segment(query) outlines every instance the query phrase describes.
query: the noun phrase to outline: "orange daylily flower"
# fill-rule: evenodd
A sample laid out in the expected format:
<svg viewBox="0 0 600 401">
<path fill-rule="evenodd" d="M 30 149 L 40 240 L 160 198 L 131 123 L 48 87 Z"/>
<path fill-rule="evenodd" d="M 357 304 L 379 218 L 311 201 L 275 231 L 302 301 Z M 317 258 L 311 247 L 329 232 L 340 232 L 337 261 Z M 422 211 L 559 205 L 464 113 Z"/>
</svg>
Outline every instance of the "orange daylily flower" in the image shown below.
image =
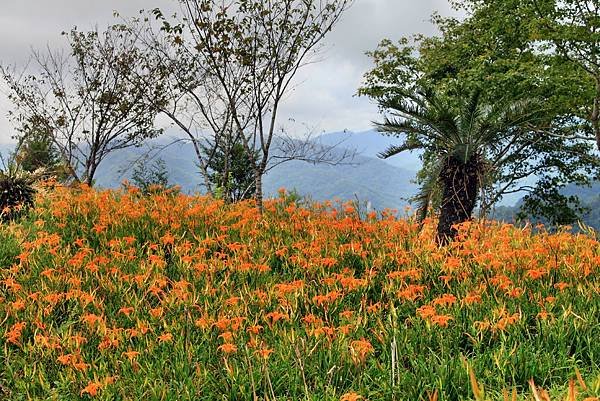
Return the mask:
<svg viewBox="0 0 600 401">
<path fill-rule="evenodd" d="M 431 322 L 441 327 L 447 327 L 450 321 L 453 320 L 453 317 L 446 315 L 435 315 L 430 318 Z"/>
<path fill-rule="evenodd" d="M 354 392 L 351 392 L 343 394 L 339 401 L 357 401 L 364 400 L 364 397 Z"/>
<path fill-rule="evenodd" d="M 234 336 L 232 332 L 228 331 L 226 332 L 224 332 L 217 337 L 224 339 L 222 340 L 225 342 L 230 342 L 233 340 Z"/>
<path fill-rule="evenodd" d="M 281 320 L 287 320 L 288 318 L 287 314 L 275 311 L 276 312 L 271 312 L 265 315 L 265 318 L 270 325 L 272 325 L 276 323 Z"/>
<path fill-rule="evenodd" d="M 165 310 L 161 307 L 157 307 L 149 310 L 150 315 L 155 318 L 158 318 L 162 316 L 164 311 Z"/>
<path fill-rule="evenodd" d="M 263 326 L 259 325 L 255 325 L 251 326 L 246 329 L 247 331 L 248 332 L 252 334 L 257 335 L 263 330 Z"/>
<path fill-rule="evenodd" d="M 98 322 L 102 321 L 102 317 L 98 316 L 94 314 L 87 314 L 82 317 L 82 321 L 91 326 Z"/>
<path fill-rule="evenodd" d="M 141 352 L 130 350 L 122 353 L 123 357 L 124 356 L 131 361 L 133 360 L 139 356 Z"/>
<path fill-rule="evenodd" d="M 81 390 L 80 395 L 83 396 L 84 394 L 88 394 L 89 396 L 94 397 L 98 394 L 98 392 L 103 386 L 101 383 L 97 382 L 90 382 L 86 387 Z"/>
<path fill-rule="evenodd" d="M 82 371 L 86 371 L 90 366 L 90 365 L 82 361 L 77 362 L 73 363 L 73 367 L 77 370 Z"/>
<path fill-rule="evenodd" d="M 157 337 L 160 343 L 171 342 L 172 342 L 173 338 L 173 336 L 172 334 L 167 332 Z"/>
<path fill-rule="evenodd" d="M 237 352 L 237 347 L 233 344 L 229 343 L 225 343 L 218 347 L 218 351 L 219 350 L 227 354 L 229 354 Z"/>
<path fill-rule="evenodd" d="M 453 294 L 445 294 L 433 300 L 433 305 L 436 306 L 451 306 L 456 303 L 457 299 Z"/>
<path fill-rule="evenodd" d="M 269 348 L 262 348 L 255 351 L 255 353 L 261 357 L 263 359 L 268 359 L 270 355 L 274 352 L 274 350 Z"/>
<path fill-rule="evenodd" d="M 123 314 L 128 317 L 129 317 L 132 312 L 133 314 L 134 308 L 132 307 L 123 307 L 119 309 L 117 313 L 119 314 Z"/>
<path fill-rule="evenodd" d="M 417 309 L 417 313 L 421 318 L 426 319 L 436 315 L 437 313 L 436 308 L 433 306 L 429 305 L 425 305 Z"/>
<path fill-rule="evenodd" d="M 350 350 L 356 362 L 364 363 L 364 362 L 369 355 L 375 351 L 371 343 L 367 340 L 363 338 L 364 339 L 352 341 L 350 344 Z"/>
<path fill-rule="evenodd" d="M 57 361 L 61 363 L 63 365 L 67 365 L 71 363 L 72 359 L 73 356 L 71 354 L 67 354 L 65 355 L 60 355 L 57 359 Z"/>
</svg>

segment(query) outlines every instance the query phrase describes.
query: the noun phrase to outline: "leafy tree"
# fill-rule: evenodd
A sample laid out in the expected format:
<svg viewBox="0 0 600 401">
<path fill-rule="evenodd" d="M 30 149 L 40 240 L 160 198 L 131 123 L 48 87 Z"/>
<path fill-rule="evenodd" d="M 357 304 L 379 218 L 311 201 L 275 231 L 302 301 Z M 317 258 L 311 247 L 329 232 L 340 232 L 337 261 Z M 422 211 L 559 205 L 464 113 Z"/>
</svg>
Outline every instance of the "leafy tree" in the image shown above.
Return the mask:
<svg viewBox="0 0 600 401">
<path fill-rule="evenodd" d="M 566 211 L 548 203 L 547 193 L 569 182 L 587 183 L 599 164 L 589 137 L 578 135 L 579 126 L 569 104 L 561 101 L 569 89 L 573 74 L 567 75 L 566 82 L 559 77 L 564 65 L 545 55 L 538 54 L 528 39 L 531 32 L 527 24 L 520 24 L 518 19 L 507 25 L 505 18 L 515 9 L 492 2 L 481 2 L 482 6 L 463 21 L 434 17 L 441 31 L 441 36 L 429 38 L 418 36 L 413 40 L 404 37 L 397 45 L 385 39 L 376 51 L 370 52 L 376 67 L 365 76 L 365 83 L 358 93 L 376 99 L 383 112 L 393 114 L 379 128 L 393 135 L 406 135 L 406 144 L 383 155 L 388 156 L 398 151 L 426 148 L 421 182 L 425 189 L 432 188 L 443 193 L 441 204 L 440 236 L 448 235 L 448 226 L 469 216 L 474 199 L 472 186 L 481 189 L 477 199 L 484 214 L 507 193 L 525 191 L 528 195 L 527 202 L 531 211 L 555 216 L 558 223 Z M 453 167 L 463 178 L 457 181 L 462 190 L 437 179 L 441 176 L 454 179 L 455 173 L 446 174 L 451 165 L 440 161 L 462 147 L 469 152 L 457 151 L 475 158 L 462 157 L 463 167 Z M 523 180 L 529 176 L 541 177 L 536 186 L 526 185 Z M 448 213 L 456 217 L 447 222 L 445 207 L 461 212 Z M 418 200 L 427 202 L 431 191 L 424 191 Z M 446 200 L 453 195 L 457 197 L 458 209 Z M 483 13 L 483 4 L 498 6 L 486 9 Z M 480 179 L 466 178 L 472 174 Z M 564 207 L 572 204 L 564 201 Z"/>
<path fill-rule="evenodd" d="M 215 144 L 219 142 L 222 135 L 230 135 L 229 146 L 225 149 L 236 149 L 232 144 L 243 143 L 247 153 L 257 157 L 252 164 L 255 182 L 255 196 L 262 211 L 262 179 L 273 156 L 273 144 L 278 128 L 278 114 L 283 100 L 289 92 L 292 80 L 300 69 L 312 58 L 324 37 L 339 20 L 342 14 L 351 4 L 353 0 L 282 0 L 278 1 L 244 0 L 180 0 L 182 15 L 181 19 L 168 19 L 158 10 L 154 11 L 155 16 L 163 23 L 162 31 L 170 35 L 171 42 L 179 52 L 194 60 L 198 68 L 193 76 L 177 82 L 209 82 L 212 88 L 207 92 L 214 98 L 213 102 L 204 97 L 194 103 L 200 107 L 200 115 L 219 116 L 219 123 L 214 126 L 209 123 Z M 217 105 L 212 114 L 206 105 Z M 315 160 L 322 158 L 323 152 L 319 152 Z M 309 155 L 303 155 L 302 159 L 308 159 Z M 206 94 L 206 90 L 202 89 L 199 93 Z"/>
<path fill-rule="evenodd" d="M 556 181 L 556 177 L 545 177 L 543 181 L 539 186 L 540 190 L 536 195 L 541 201 L 532 201 L 531 195 L 526 195 L 523 199 L 523 204 L 518 212 L 517 217 L 522 220 L 529 216 L 535 216 L 539 219 L 554 226 L 559 225 L 569 225 L 577 221 L 589 211 L 582 203 L 576 195 L 566 196 L 560 192 L 560 187 Z M 551 210 L 560 210 L 560 214 L 548 212 Z M 552 205 L 552 209 L 547 206 Z"/>
<path fill-rule="evenodd" d="M 147 194 L 151 193 L 156 188 L 169 189 L 169 181 L 168 172 L 164 160 L 159 158 L 155 160 L 153 164 L 150 165 L 146 160 L 140 160 L 135 165 L 132 174 L 132 178 L 133 184 L 142 190 L 142 193 Z"/>
<path fill-rule="evenodd" d="M 561 160 L 560 152 L 548 158 L 546 165 L 554 165 L 553 171 L 537 172 L 538 182 L 533 187 L 523 186 L 514 190 L 526 192 L 521 215 L 537 216 L 554 224 L 573 223 L 582 216 L 583 210 L 577 197 L 566 197 L 560 189 L 569 183 L 586 186 L 600 173 L 597 155 L 591 151 L 592 144 L 598 141 L 598 50 L 598 40 L 596 30 L 598 7 L 596 2 L 581 0 L 554 1 L 536 0 L 462 0 L 453 2 L 456 7 L 465 9 L 469 16 L 463 21 L 436 17 L 443 33 L 442 37 L 425 39 L 430 56 L 426 57 L 433 67 L 429 72 L 440 82 L 460 81 L 477 85 L 484 84 L 492 102 L 499 98 L 521 99 L 533 96 L 543 100 L 550 128 L 539 133 L 547 137 L 540 145 L 544 144 L 541 154 L 554 147 L 562 147 L 563 142 L 573 145 L 568 147 L 568 158 Z"/>
<path fill-rule="evenodd" d="M 71 52 L 68 56 L 49 50 L 46 54 L 34 51 L 33 58 L 37 71 L 29 75 L 20 75 L 3 66 L 0 70 L 10 89 L 9 97 L 14 105 L 13 117 L 21 133 L 26 136 L 33 130 L 39 130 L 50 135 L 53 145 L 58 149 L 72 179 L 92 185 L 97 168 L 110 152 L 140 144 L 144 139 L 158 135 L 161 131 L 154 128 L 154 122 L 157 112 L 157 105 L 162 103 L 163 85 L 160 74 L 157 70 L 145 75 L 153 77 L 153 82 L 134 80 L 146 66 L 138 62 L 137 37 L 117 25 L 103 32 L 80 32 L 74 29 L 66 35 Z M 149 95 L 154 101 L 148 101 Z"/>
<path fill-rule="evenodd" d="M 258 156 L 249 154 L 243 144 L 238 143 L 229 148 L 224 148 L 227 144 L 217 147 L 217 151 L 211 161 L 209 167 L 211 172 L 210 179 L 219 196 L 229 202 L 236 202 L 247 199 L 252 199 L 255 193 L 256 185 L 254 174 L 255 167 L 253 164 Z M 208 148 L 204 151 L 210 151 Z"/>
<path fill-rule="evenodd" d="M 504 70 L 503 80 L 510 81 L 516 86 L 504 87 L 511 93 L 528 85 L 532 78 L 544 79 L 549 101 L 556 107 L 577 117 L 581 123 L 576 132 L 571 134 L 597 143 L 600 150 L 600 49 L 598 33 L 600 12 L 597 0 L 454 0 L 454 6 L 467 12 L 469 17 L 463 24 L 456 20 L 437 17 L 437 21 L 447 33 L 453 30 L 454 36 L 463 46 L 455 46 L 454 52 L 470 52 L 473 57 L 462 59 L 469 67 L 459 69 L 470 73 L 461 74 L 475 79 L 474 70 L 479 69 L 481 78 L 490 81 L 484 74 Z"/>
<path fill-rule="evenodd" d="M 578 223 L 583 223 L 584 226 L 580 226 L 580 224 L 574 225 L 573 228 L 577 233 L 582 231 L 589 232 L 585 227 L 588 226 L 594 229 L 598 233 L 600 229 L 600 191 L 598 191 L 598 181 L 595 186 L 589 189 L 590 195 L 586 194 L 587 190 L 580 187 L 571 186 L 565 189 L 561 190 L 561 197 L 555 200 L 558 202 L 572 202 L 577 198 L 580 215 L 575 217 Z M 552 223 L 541 214 L 538 214 L 539 217 L 532 219 L 524 213 L 520 206 L 523 201 L 522 199 L 517 205 L 513 207 L 501 206 L 496 208 L 493 213 L 493 218 L 499 220 L 511 223 L 517 223 L 526 220 L 534 224 L 541 223 L 547 226 Z M 566 213 L 565 218 L 564 225 L 571 225 L 570 216 Z M 551 193 L 547 195 L 552 202 L 555 195 Z M 575 205 L 569 205 L 571 209 Z"/>
<path fill-rule="evenodd" d="M 60 154 L 53 143 L 51 133 L 47 132 L 44 127 L 39 127 L 33 123 L 27 125 L 29 129 L 18 137 L 18 143 L 15 152 L 15 162 L 20 165 L 21 170 L 32 173 L 37 170 L 43 170 L 45 175 L 53 175 L 60 179 L 65 176 Z"/>
<path fill-rule="evenodd" d="M 580 85 L 590 92 L 587 102 L 579 104 L 584 110 L 582 117 L 589 122 L 591 129 L 596 141 L 598 150 L 600 150 L 600 3 L 596 0 L 526 0 L 534 11 L 535 39 L 553 45 L 556 53 L 564 58 L 571 68 L 585 73 L 588 76 L 580 81 Z"/>
<path fill-rule="evenodd" d="M 532 102 L 490 105 L 483 102 L 479 91 L 455 99 L 433 91 L 417 91 L 401 95 L 397 92 L 395 97 L 380 103 L 388 112 L 385 122 L 377 126 L 380 131 L 391 133 L 406 133 L 405 144 L 391 147 L 380 155 L 386 158 L 407 150 L 423 149 L 430 158 L 429 170 L 421 188 L 419 211 L 421 218 L 425 216 L 436 191 L 440 191 L 440 213 L 438 227 L 438 238 L 442 244 L 456 235 L 455 225 L 470 219 L 480 196 L 481 191 L 490 179 L 497 179 L 519 154 L 514 153 L 528 154 L 535 146 L 534 131 L 524 127 L 528 125 L 535 126 L 541 122 L 538 106 Z"/>
</svg>

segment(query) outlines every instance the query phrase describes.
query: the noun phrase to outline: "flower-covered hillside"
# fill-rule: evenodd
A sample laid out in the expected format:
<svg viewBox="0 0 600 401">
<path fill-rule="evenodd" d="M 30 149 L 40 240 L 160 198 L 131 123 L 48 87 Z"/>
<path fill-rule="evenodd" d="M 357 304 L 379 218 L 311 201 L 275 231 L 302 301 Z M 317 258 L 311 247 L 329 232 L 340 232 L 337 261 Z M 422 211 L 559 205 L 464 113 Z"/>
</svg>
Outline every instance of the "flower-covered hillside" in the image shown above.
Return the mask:
<svg viewBox="0 0 600 401">
<path fill-rule="evenodd" d="M 578 400 L 597 396 L 600 389 L 600 244 L 592 236 L 541 232 L 488 222 L 462 226 L 459 241 L 441 249 L 436 246 L 431 221 L 421 231 L 412 219 L 396 219 L 391 212 L 361 217 L 352 205 L 301 205 L 285 195 L 267 202 L 262 217 L 251 202 L 227 206 L 215 199 L 162 192 L 145 197 L 134 189 L 118 192 L 55 188 L 38 197 L 36 209 L 25 219 L 0 228 L 0 399 L 21 400 L 33 399 L 189 400 L 335 400 L 502 399 L 502 393 L 530 394 L 530 379 L 552 396 L 569 393 L 569 380 Z"/>
</svg>

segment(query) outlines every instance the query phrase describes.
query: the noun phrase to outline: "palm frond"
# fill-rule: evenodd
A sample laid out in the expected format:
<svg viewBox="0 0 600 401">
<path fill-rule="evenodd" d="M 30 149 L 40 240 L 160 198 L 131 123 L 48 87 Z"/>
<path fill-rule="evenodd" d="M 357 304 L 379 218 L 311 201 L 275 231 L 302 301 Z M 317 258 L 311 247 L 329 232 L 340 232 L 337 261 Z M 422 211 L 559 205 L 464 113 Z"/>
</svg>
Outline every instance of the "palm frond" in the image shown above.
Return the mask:
<svg viewBox="0 0 600 401">
<path fill-rule="evenodd" d="M 411 200 L 411 202 L 415 203 L 417 208 L 416 211 L 416 217 L 421 229 L 423 224 L 423 223 L 427 216 L 431 207 L 432 202 L 439 188 L 438 181 L 439 183 L 439 177 L 441 170 L 441 163 L 436 163 L 426 176 L 418 192 Z"/>
<path fill-rule="evenodd" d="M 383 123 L 375 123 L 375 127 L 378 132 L 389 135 L 406 134 L 416 134 L 427 135 L 427 129 L 420 124 L 414 121 L 405 119 L 391 118 L 386 116 Z"/>
<path fill-rule="evenodd" d="M 446 147 L 451 147 L 453 142 L 457 141 L 456 134 L 457 128 L 454 122 L 454 115 L 448 105 L 437 99 L 435 95 L 431 93 L 425 93 L 420 96 L 429 96 L 426 98 L 421 98 L 420 105 L 406 100 L 391 99 L 381 104 L 391 112 L 393 119 L 387 117 L 382 126 L 387 126 L 386 130 L 389 132 L 398 132 L 397 126 L 402 126 L 419 127 L 418 133 L 424 135 L 430 140 L 438 142 Z"/>
<path fill-rule="evenodd" d="M 455 144 L 461 143 L 460 126 L 457 122 L 457 114 L 450 102 L 432 93 L 427 93 L 428 109 L 428 115 L 429 119 L 428 124 L 440 134 L 440 138 L 438 138 L 445 148 L 450 149 Z"/>
<path fill-rule="evenodd" d="M 416 213 L 416 219 L 421 229 L 427 216 L 429 212 L 431 201 L 434 195 L 434 190 L 431 188 L 422 187 L 415 197 L 413 199 L 417 206 Z"/>
<path fill-rule="evenodd" d="M 542 114 L 539 101 L 525 100 L 509 103 L 500 101 L 492 104 L 486 101 L 481 90 L 476 89 L 457 96 L 434 90 L 415 90 L 410 93 L 398 92 L 379 104 L 389 111 L 384 122 L 376 125 L 378 131 L 391 135 L 404 134 L 420 141 L 420 145 L 413 148 L 423 147 L 439 155 L 450 155 L 465 163 L 473 157 L 498 153 L 522 133 L 521 129 L 525 126 L 540 126 Z M 386 158 L 409 149 L 402 145 L 389 148 L 378 156 Z"/>
<path fill-rule="evenodd" d="M 514 102 L 508 105 L 504 104 L 499 104 L 493 107 L 485 119 L 488 125 L 480 127 L 481 134 L 480 141 L 481 144 L 490 144 L 515 135 L 511 130 L 513 127 L 522 126 L 526 124 L 536 125 L 542 122 L 543 114 L 543 107 L 540 101 L 536 99 L 525 99 L 520 101 Z"/>
<path fill-rule="evenodd" d="M 459 123 L 457 124 L 460 128 L 462 145 L 461 153 L 461 159 L 465 162 L 471 158 L 473 150 L 475 152 L 477 148 L 476 144 L 479 138 L 481 132 L 479 129 L 481 120 L 485 121 L 482 117 L 484 114 L 484 107 L 481 103 L 481 90 L 474 90 L 464 104 L 462 104 L 459 116 Z"/>
<path fill-rule="evenodd" d="M 407 100 L 391 99 L 381 103 L 381 106 L 404 118 L 421 120 L 427 118 L 427 107 Z"/>
<path fill-rule="evenodd" d="M 394 156 L 405 151 L 415 150 L 423 147 L 422 143 L 416 142 L 410 142 L 408 141 L 403 144 L 399 145 L 391 145 L 384 151 L 378 153 L 378 157 L 384 159 Z"/>
</svg>

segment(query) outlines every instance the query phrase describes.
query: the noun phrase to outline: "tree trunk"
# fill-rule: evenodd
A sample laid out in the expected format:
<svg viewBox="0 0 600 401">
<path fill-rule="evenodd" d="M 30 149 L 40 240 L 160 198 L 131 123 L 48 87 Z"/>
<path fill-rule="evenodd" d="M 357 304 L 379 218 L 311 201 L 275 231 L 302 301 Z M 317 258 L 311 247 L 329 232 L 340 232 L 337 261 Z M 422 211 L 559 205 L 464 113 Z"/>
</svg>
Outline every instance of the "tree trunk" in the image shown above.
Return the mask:
<svg viewBox="0 0 600 401">
<path fill-rule="evenodd" d="M 440 176 L 443 187 L 443 192 L 440 215 L 437 230 L 437 240 L 440 245 L 445 245 L 454 239 L 458 232 L 454 225 L 468 221 L 471 217 L 477 201 L 477 196 L 480 186 L 481 178 L 480 176 L 482 163 L 479 156 L 474 156 L 466 164 L 454 158 L 450 157 L 446 160 Z"/>
<path fill-rule="evenodd" d="M 93 187 L 95 174 L 98 166 L 96 163 L 92 163 L 88 169 L 86 173 L 85 182 L 90 188 Z"/>
<path fill-rule="evenodd" d="M 255 183 L 256 187 L 255 192 L 255 198 L 257 207 L 261 215 L 263 214 L 263 196 L 262 179 L 264 174 L 264 170 L 261 166 L 255 170 Z"/>
<path fill-rule="evenodd" d="M 223 199 L 226 203 L 233 203 L 234 201 L 231 192 L 232 188 L 230 188 L 230 157 L 232 150 L 232 145 L 226 144 L 224 153 L 224 161 L 223 170 L 221 173 L 221 187 Z"/>
</svg>

